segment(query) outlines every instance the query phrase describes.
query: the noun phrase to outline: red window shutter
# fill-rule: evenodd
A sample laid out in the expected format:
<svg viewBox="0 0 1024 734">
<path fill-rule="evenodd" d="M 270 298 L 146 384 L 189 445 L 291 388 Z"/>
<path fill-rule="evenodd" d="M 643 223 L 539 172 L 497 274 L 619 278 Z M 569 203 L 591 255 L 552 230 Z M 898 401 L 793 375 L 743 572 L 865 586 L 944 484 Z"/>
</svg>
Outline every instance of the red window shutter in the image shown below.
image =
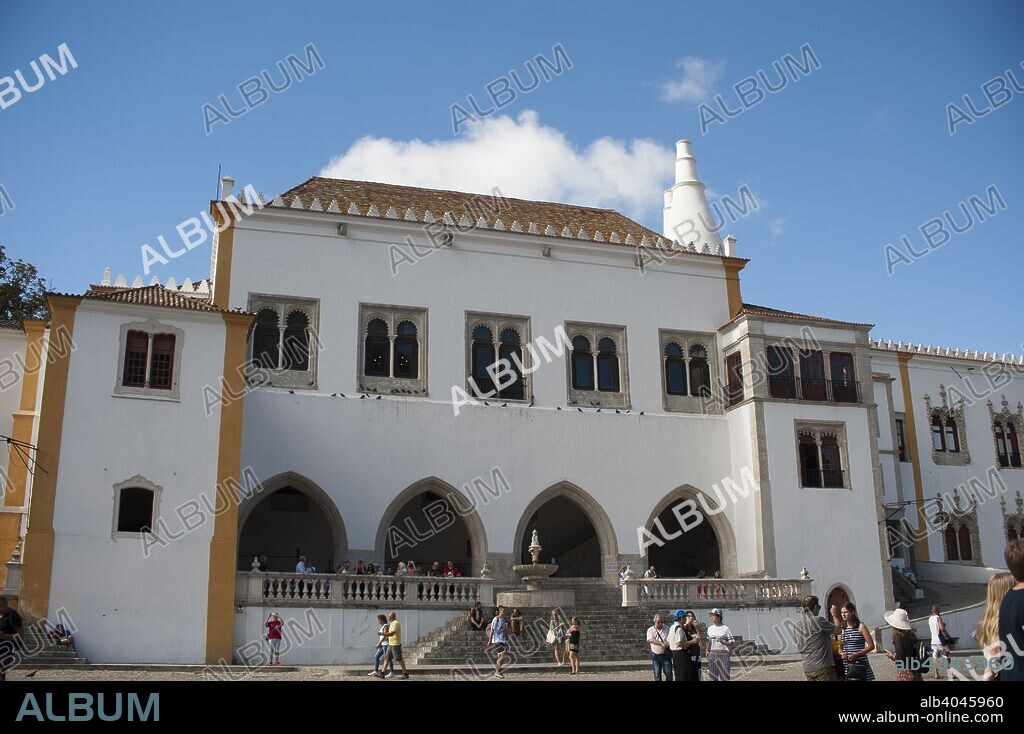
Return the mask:
<svg viewBox="0 0 1024 734">
<path fill-rule="evenodd" d="M 175 336 L 168 334 L 158 334 L 153 337 L 153 349 L 150 379 L 150 388 L 171 390 L 173 379 L 173 364 L 175 348 Z"/>
<path fill-rule="evenodd" d="M 129 331 L 127 335 L 122 380 L 122 387 L 145 387 L 146 366 L 148 347 L 148 336 L 145 332 Z"/>
</svg>

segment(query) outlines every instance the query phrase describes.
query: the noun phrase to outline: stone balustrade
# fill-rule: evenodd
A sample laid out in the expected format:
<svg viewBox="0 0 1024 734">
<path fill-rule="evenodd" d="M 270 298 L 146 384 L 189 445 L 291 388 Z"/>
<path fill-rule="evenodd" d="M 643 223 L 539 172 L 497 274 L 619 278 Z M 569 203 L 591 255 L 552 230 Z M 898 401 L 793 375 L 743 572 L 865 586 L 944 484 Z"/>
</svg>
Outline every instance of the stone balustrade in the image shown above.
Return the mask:
<svg viewBox="0 0 1024 734">
<path fill-rule="evenodd" d="M 478 599 L 487 607 L 494 602 L 493 579 L 462 577 L 449 578 L 415 576 L 411 577 L 341 574 L 311 574 L 264 572 L 239 572 L 236 577 L 236 605 L 241 606 L 259 606 L 267 604 L 287 604 L 291 602 L 308 606 L 341 607 L 379 607 L 383 605 L 401 608 L 428 607 L 442 608 L 469 607 Z"/>
<path fill-rule="evenodd" d="M 803 598 L 811 593 L 811 579 L 734 579 L 659 578 L 627 580 L 621 584 L 623 608 L 644 605 L 671 607 L 703 606 L 742 607 L 757 606 L 761 607 L 800 606 Z"/>
</svg>

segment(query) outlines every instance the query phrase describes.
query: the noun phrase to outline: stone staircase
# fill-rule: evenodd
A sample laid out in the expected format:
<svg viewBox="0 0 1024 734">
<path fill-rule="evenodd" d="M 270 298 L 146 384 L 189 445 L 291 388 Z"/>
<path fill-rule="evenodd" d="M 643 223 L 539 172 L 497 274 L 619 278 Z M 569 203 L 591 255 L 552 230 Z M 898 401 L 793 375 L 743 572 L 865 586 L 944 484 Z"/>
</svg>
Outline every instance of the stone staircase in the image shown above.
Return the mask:
<svg viewBox="0 0 1024 734">
<path fill-rule="evenodd" d="M 17 664 L 17 668 L 24 670 L 78 667 L 85 666 L 89 664 L 87 659 L 79 656 L 77 652 L 63 645 L 55 645 L 53 640 L 48 639 L 36 624 L 26 623 L 23 629 L 23 643 L 21 648 L 18 652 L 20 659 Z"/>
<path fill-rule="evenodd" d="M 553 588 L 572 587 L 576 594 L 576 608 L 558 610 L 558 618 L 568 626 L 570 616 L 579 616 L 581 620 L 581 660 L 590 662 L 635 661 L 649 659 L 650 650 L 645 635 L 655 613 L 660 613 L 668 626 L 673 620 L 669 617 L 674 610 L 643 606 L 628 608 L 621 607 L 621 592 L 617 586 L 610 586 L 602 580 L 576 579 L 564 582 L 552 578 L 548 585 Z M 494 665 L 494 652 L 485 650 L 486 632 L 471 630 L 464 615 L 447 623 L 414 643 L 404 646 L 403 654 L 410 665 L 433 665 L 463 667 Z M 508 651 L 512 656 L 511 663 L 555 663 L 552 650 L 545 640 L 551 608 L 524 608 L 525 626 L 523 636 L 510 636 Z M 766 648 L 741 639 L 733 655 L 771 654 Z M 512 613 L 507 609 L 506 618 Z"/>
</svg>

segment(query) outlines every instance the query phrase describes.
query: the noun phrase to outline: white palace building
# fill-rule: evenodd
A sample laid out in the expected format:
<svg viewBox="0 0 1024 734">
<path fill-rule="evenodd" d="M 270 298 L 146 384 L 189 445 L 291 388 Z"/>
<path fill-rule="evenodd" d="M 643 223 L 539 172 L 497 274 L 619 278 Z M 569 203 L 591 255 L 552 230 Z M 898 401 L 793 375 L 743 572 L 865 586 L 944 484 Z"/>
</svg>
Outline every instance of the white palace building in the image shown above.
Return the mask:
<svg viewBox="0 0 1024 734">
<path fill-rule="evenodd" d="M 272 200 L 233 193 L 230 178 L 209 211 L 216 227 L 209 278 L 145 285 L 108 277 L 82 295 L 50 294 L 51 319 L 0 328 L 0 430 L 9 437 L 0 525 L 0 583 L 27 619 L 71 618 L 81 652 L 93 662 L 216 663 L 262 637 L 267 612 L 275 608 L 313 631 L 286 661 L 317 664 L 368 661 L 377 612 L 397 609 L 408 645 L 520 581 L 511 566 L 527 562 L 533 530 L 559 569 L 552 583 L 605 592 L 613 604 L 666 609 L 724 607 L 732 630 L 752 640 L 795 610 L 803 593 L 855 603 L 870 626 L 895 605 L 892 579 L 900 572 L 938 582 L 984 582 L 1001 564 L 1005 542 L 1023 532 L 1024 358 L 872 339 L 871 326 L 744 303 L 736 240 L 696 224 L 713 222 L 688 141 L 677 143 L 675 184 L 665 192 L 663 232 L 657 233 L 612 210 L 314 177 Z M 456 561 L 464 576 L 442 583 L 326 573 L 361 560 L 394 570 L 400 562 Z M 622 564 L 637 574 L 656 565 L 659 581 L 617 581 Z M 300 555 L 317 573 L 295 574 Z"/>
</svg>

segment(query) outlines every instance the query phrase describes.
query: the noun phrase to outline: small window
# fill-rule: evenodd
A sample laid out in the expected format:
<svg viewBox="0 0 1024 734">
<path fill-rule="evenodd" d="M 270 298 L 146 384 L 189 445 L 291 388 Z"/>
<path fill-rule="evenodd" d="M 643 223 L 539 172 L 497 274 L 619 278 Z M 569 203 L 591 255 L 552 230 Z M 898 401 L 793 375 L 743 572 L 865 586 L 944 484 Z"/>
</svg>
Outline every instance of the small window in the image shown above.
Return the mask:
<svg viewBox="0 0 1024 734">
<path fill-rule="evenodd" d="M 960 451 L 958 430 L 954 418 L 950 417 L 945 420 L 945 443 L 946 451 L 953 453 L 957 453 Z"/>
<path fill-rule="evenodd" d="M 944 539 L 947 557 L 947 561 L 960 561 L 958 537 L 956 529 L 950 525 L 944 532 Z"/>
<path fill-rule="evenodd" d="M 768 346 L 766 352 L 768 373 L 769 395 L 774 398 L 792 399 L 796 397 L 796 391 L 794 369 L 790 350 L 784 347 L 774 346 Z"/>
<path fill-rule="evenodd" d="M 844 487 L 838 441 L 834 436 L 822 435 L 820 449 L 821 455 L 822 486 L 828 488 L 840 488 Z"/>
<path fill-rule="evenodd" d="M 360 322 L 364 327 L 357 358 L 359 372 L 358 389 L 363 391 L 406 396 L 427 396 L 427 310 L 420 308 L 360 304 Z"/>
<path fill-rule="evenodd" d="M 702 345 L 693 345 L 690 349 L 690 363 L 689 367 L 690 379 L 690 388 L 692 396 L 707 398 L 711 397 L 711 388 L 710 369 L 707 350 Z"/>
<path fill-rule="evenodd" d="M 898 454 L 899 461 L 904 462 L 908 461 L 906 449 L 906 446 L 904 430 L 904 419 L 896 419 L 896 431 Z"/>
<path fill-rule="evenodd" d="M 1017 468 L 1022 468 L 1021 454 L 1016 429 L 1013 423 L 1008 423 L 1006 427 L 1006 432 L 1010 457 L 1010 466 Z"/>
<path fill-rule="evenodd" d="M 256 366 L 266 369 L 277 369 L 279 365 L 279 317 L 277 311 L 270 309 L 263 309 L 258 313 L 253 338 L 253 360 Z"/>
<path fill-rule="evenodd" d="M 970 529 L 966 525 L 962 525 L 957 533 L 957 537 L 959 542 L 959 552 L 960 560 L 965 561 L 973 561 L 973 556 L 972 541 Z"/>
<path fill-rule="evenodd" d="M 801 487 L 822 487 L 818 448 L 813 435 L 802 434 L 799 439 L 801 482 Z"/>
<path fill-rule="evenodd" d="M 686 365 L 684 360 L 682 347 L 673 342 L 665 345 L 665 370 L 666 390 L 669 395 L 687 395 Z"/>
<path fill-rule="evenodd" d="M 148 349 L 148 334 L 140 331 L 129 331 L 127 335 L 127 342 L 124 360 L 124 368 L 122 385 L 126 387 L 145 387 Z"/>
<path fill-rule="evenodd" d="M 803 399 L 823 401 L 826 399 L 826 392 L 824 376 L 823 352 L 815 350 L 800 350 L 801 395 Z"/>
<path fill-rule="evenodd" d="M 726 361 L 727 399 L 729 406 L 734 405 L 740 402 L 744 399 L 744 391 L 742 369 L 742 355 L 738 352 L 727 356 Z"/>
<path fill-rule="evenodd" d="M 308 389 L 316 389 L 316 373 L 317 353 L 321 346 L 317 334 L 319 303 L 312 299 L 270 295 L 249 294 L 249 307 L 257 316 L 251 339 L 251 366 L 264 372 L 260 375 L 250 374 L 250 383 L 263 386 Z"/>
<path fill-rule="evenodd" d="M 364 373 L 373 376 L 388 376 L 390 372 L 389 367 L 389 362 L 390 343 L 387 324 L 382 319 L 372 319 L 367 326 Z"/>
<path fill-rule="evenodd" d="M 180 367 L 176 363 L 180 357 L 182 330 L 155 320 L 121 326 L 121 343 L 123 350 L 120 355 L 119 379 L 115 380 L 114 394 L 122 396 L 147 396 L 178 399 L 178 377 L 175 371 Z"/>
<path fill-rule="evenodd" d="M 832 387 L 832 399 L 837 402 L 858 402 L 857 387 L 854 375 L 854 366 L 852 353 L 832 352 L 830 356 Z"/>
<path fill-rule="evenodd" d="M 118 498 L 118 511 L 117 532 L 132 533 L 151 532 L 153 521 L 154 492 L 150 489 L 131 487 L 121 489 Z"/>
<path fill-rule="evenodd" d="M 994 434 L 996 445 L 998 462 L 1001 467 L 1008 467 L 1010 463 L 1008 444 L 1003 426 L 999 421 L 995 421 L 993 427 Z"/>
<path fill-rule="evenodd" d="M 282 367 L 287 370 L 300 371 L 307 371 L 309 367 L 309 317 L 302 310 L 295 310 L 288 314 L 284 336 L 284 342 L 282 346 Z"/>
<path fill-rule="evenodd" d="M 592 357 L 589 340 L 582 336 L 576 336 L 572 341 L 573 348 L 572 355 L 572 387 L 577 390 L 594 390 Z"/>
<path fill-rule="evenodd" d="M 608 337 L 600 340 L 597 360 L 598 382 L 598 390 L 605 392 L 619 392 L 619 379 L 618 358 L 614 341 Z"/>
<path fill-rule="evenodd" d="M 398 325 L 394 351 L 395 377 L 406 379 L 416 379 L 418 375 L 418 346 L 416 325 L 409 321 L 403 321 Z"/>
<path fill-rule="evenodd" d="M 473 333 L 471 370 L 473 381 L 478 389 L 481 396 L 491 395 L 494 390 L 494 385 L 488 369 L 495 361 L 495 354 L 492 331 L 488 327 L 481 325 L 474 328 Z"/>
<path fill-rule="evenodd" d="M 933 445 L 933 450 L 937 452 L 946 452 L 943 422 L 940 416 L 937 415 L 932 417 L 931 426 Z"/>
<path fill-rule="evenodd" d="M 522 371 L 523 359 L 520 334 L 514 329 L 508 328 L 502 330 L 500 337 L 499 360 L 505 360 L 515 374 L 515 379 L 509 383 L 508 378 L 502 377 L 502 384 L 508 383 L 499 392 L 499 396 L 506 399 L 524 399 L 525 389 Z"/>
</svg>

